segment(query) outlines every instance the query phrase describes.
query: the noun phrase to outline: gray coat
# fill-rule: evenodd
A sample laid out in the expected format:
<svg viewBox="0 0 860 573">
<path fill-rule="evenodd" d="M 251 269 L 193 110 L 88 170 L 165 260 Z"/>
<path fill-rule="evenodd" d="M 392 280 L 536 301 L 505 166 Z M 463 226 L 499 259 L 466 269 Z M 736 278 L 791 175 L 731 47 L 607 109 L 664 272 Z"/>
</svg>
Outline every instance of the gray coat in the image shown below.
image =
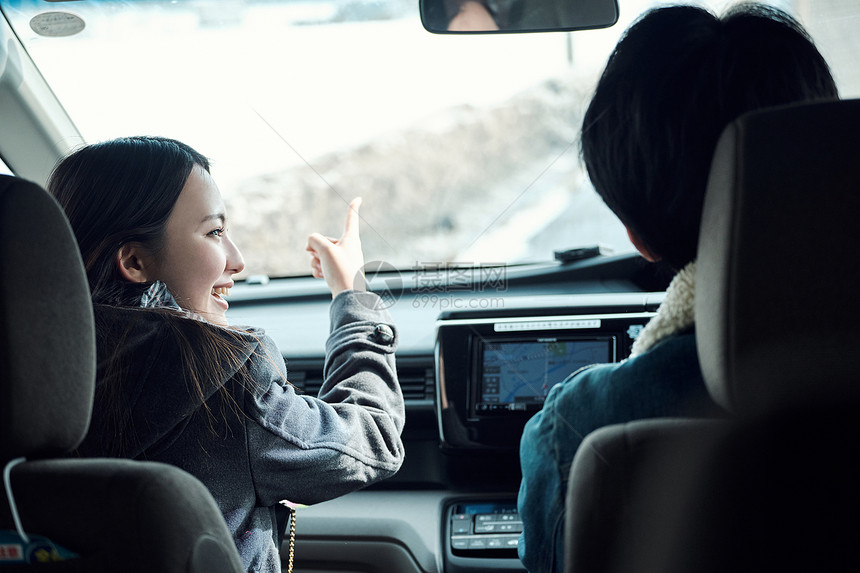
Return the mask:
<svg viewBox="0 0 860 573">
<path fill-rule="evenodd" d="M 200 393 L 189 388 L 177 336 L 190 337 L 201 325 L 156 311 L 95 305 L 99 356 L 99 381 L 91 428 L 78 453 L 85 456 L 118 456 L 169 463 L 190 472 L 207 485 L 223 514 L 248 571 L 280 572 L 279 554 L 275 542 L 275 509 L 280 499 L 308 505 L 331 499 L 393 475 L 402 463 L 404 451 L 400 436 L 405 418 L 404 402 L 396 376 L 394 354 L 398 338 L 387 311 L 372 309 L 379 300 L 374 294 L 347 291 L 334 298 L 330 309 L 331 332 L 327 342 L 323 384 L 318 397 L 299 395 L 288 382 L 284 362 L 276 344 L 259 329 L 240 336 L 239 362 L 244 361 L 253 383 L 241 380 L 238 361 L 223 360 L 219 379 L 204 381 Z M 101 384 L 118 363 L 126 369 L 110 384 Z"/>
</svg>

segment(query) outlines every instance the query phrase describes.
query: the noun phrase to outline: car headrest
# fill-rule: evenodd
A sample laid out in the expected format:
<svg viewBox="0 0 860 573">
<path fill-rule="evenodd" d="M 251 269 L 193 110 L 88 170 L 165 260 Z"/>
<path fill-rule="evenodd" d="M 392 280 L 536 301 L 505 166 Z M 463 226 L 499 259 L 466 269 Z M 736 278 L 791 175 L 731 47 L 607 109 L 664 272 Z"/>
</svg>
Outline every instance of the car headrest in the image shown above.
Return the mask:
<svg viewBox="0 0 860 573">
<path fill-rule="evenodd" d="M 743 116 L 726 128 L 715 150 L 703 213 L 696 277 L 696 328 L 701 367 L 710 393 L 719 404 L 739 414 L 860 398 L 860 259 L 857 246 L 860 223 L 860 99 L 775 108 Z"/>
<path fill-rule="evenodd" d="M 36 458 L 65 453 L 75 448 L 83 438 L 88 428 L 94 395 L 96 369 L 94 319 L 88 284 L 75 238 L 62 209 L 48 193 L 36 184 L 9 176 L 0 176 L 0 325 L 0 461 L 21 457 Z"/>
</svg>

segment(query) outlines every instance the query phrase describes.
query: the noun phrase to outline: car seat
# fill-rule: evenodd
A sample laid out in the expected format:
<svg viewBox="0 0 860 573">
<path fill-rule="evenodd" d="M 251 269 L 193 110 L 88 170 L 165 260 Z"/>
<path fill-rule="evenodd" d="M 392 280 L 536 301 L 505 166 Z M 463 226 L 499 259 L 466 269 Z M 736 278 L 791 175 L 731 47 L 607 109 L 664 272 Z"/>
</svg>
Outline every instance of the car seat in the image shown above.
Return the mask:
<svg viewBox="0 0 860 573">
<path fill-rule="evenodd" d="M 860 358 L 860 298 L 860 260 L 855 247 L 860 200 L 860 99 L 780 107 L 744 115 L 726 128 L 715 150 L 703 214 L 696 274 L 696 333 L 702 371 L 711 397 L 733 414 L 729 421 L 655 419 L 602 428 L 585 439 L 572 465 L 566 503 L 566 571 L 708 572 L 727 571 L 860 571 Z"/>
<path fill-rule="evenodd" d="M 165 464 L 116 459 L 81 459 L 68 456 L 86 435 L 92 407 L 96 375 L 95 332 L 88 284 L 73 233 L 59 205 L 38 185 L 12 176 L 0 176 L 0 399 L 0 462 L 7 472 L 0 508 L 0 532 L 13 540 L 20 529 L 32 545 L 2 544 L 1 565 L 16 556 L 36 560 L 38 565 L 10 565 L 3 570 L 211 572 L 238 572 L 244 570 L 227 526 L 209 492 L 196 478 L 177 468 Z M 64 561 L 52 561 L 67 552 L 78 556 Z"/>
</svg>

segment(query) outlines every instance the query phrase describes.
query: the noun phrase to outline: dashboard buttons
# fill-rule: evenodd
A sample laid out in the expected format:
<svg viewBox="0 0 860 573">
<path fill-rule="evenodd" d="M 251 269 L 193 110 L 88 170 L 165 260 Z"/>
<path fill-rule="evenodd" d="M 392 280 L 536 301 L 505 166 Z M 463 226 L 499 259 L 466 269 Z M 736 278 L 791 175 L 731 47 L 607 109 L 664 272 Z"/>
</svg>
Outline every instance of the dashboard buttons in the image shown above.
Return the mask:
<svg viewBox="0 0 860 573">
<path fill-rule="evenodd" d="M 505 513 L 503 514 L 479 514 L 475 516 L 474 533 L 518 533 L 522 532 L 523 526 L 519 518 L 518 514 Z"/>
<path fill-rule="evenodd" d="M 485 504 L 461 504 L 454 507 L 450 516 L 450 547 L 456 555 L 482 557 L 490 553 L 499 552 L 505 554 L 516 550 L 520 534 L 524 528 L 514 503 Z"/>
<path fill-rule="evenodd" d="M 472 531 L 472 521 L 471 516 L 460 514 L 452 515 L 451 524 L 451 530 L 452 534 L 470 534 Z"/>
</svg>

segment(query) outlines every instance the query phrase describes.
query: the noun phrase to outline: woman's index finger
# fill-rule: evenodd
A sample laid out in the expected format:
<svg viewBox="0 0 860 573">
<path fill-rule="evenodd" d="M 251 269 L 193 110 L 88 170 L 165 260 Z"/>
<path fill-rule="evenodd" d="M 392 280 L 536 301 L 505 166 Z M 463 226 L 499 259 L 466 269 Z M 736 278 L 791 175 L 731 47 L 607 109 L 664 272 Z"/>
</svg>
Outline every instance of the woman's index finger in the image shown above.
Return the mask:
<svg viewBox="0 0 860 573">
<path fill-rule="evenodd" d="M 349 205 L 349 209 L 346 220 L 344 230 L 344 237 L 352 233 L 357 233 L 359 225 L 359 211 L 362 201 L 362 197 L 357 197 L 352 200 Z"/>
</svg>

